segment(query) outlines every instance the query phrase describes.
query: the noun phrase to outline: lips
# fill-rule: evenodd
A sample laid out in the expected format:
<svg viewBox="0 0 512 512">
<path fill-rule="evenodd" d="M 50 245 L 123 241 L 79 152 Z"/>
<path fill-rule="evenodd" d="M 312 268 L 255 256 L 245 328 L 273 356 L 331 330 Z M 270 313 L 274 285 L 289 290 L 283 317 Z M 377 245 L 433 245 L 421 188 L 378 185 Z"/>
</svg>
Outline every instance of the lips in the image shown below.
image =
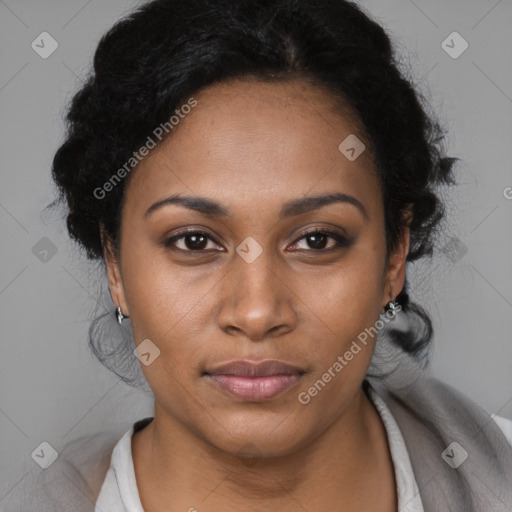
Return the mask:
<svg viewBox="0 0 512 512">
<path fill-rule="evenodd" d="M 279 375 L 292 375 L 304 373 L 302 369 L 293 366 L 284 362 L 277 360 L 268 360 L 258 361 L 240 360 L 226 363 L 216 366 L 205 372 L 210 375 L 229 375 L 241 377 L 265 377 Z"/>
<path fill-rule="evenodd" d="M 294 386 L 306 371 L 284 362 L 276 360 L 253 361 L 241 360 L 222 364 L 209 369 L 204 374 L 211 383 L 232 396 L 245 401 L 263 401 L 271 399 Z"/>
</svg>

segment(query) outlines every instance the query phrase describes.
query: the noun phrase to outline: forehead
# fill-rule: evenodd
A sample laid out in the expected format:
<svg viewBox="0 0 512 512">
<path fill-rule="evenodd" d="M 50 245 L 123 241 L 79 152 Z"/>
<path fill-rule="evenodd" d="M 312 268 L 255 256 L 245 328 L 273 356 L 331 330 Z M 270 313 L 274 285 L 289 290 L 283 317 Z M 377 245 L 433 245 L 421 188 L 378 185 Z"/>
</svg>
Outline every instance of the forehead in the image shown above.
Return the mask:
<svg viewBox="0 0 512 512">
<path fill-rule="evenodd" d="M 211 197 L 236 211 L 238 206 L 245 207 L 252 204 L 255 210 L 279 199 L 279 205 L 288 199 L 328 192 L 341 192 L 365 198 L 380 193 L 373 163 L 368 147 L 354 160 L 350 160 L 338 147 L 348 137 L 356 137 L 363 143 L 364 136 L 348 110 L 326 90 L 301 80 L 268 83 L 254 80 L 234 80 L 208 87 L 193 96 L 198 103 L 188 114 L 183 115 L 169 136 L 137 165 L 126 193 L 126 205 L 138 209 L 139 214 L 152 203 L 173 193 Z"/>
</svg>

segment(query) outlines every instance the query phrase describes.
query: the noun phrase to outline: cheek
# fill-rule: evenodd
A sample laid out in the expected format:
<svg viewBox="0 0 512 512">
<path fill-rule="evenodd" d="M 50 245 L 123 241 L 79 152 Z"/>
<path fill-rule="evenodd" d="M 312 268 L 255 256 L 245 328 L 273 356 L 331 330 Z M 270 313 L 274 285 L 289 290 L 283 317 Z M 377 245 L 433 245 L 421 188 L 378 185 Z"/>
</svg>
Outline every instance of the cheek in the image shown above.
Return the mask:
<svg viewBox="0 0 512 512">
<path fill-rule="evenodd" d="M 368 251 L 364 254 L 356 255 L 338 268 L 324 274 L 302 276 L 297 292 L 310 312 L 306 321 L 307 339 L 315 340 L 315 345 L 310 347 L 309 353 L 313 363 L 314 370 L 300 390 L 308 395 L 305 400 L 315 400 L 317 405 L 328 410 L 355 393 L 365 375 L 373 353 L 378 331 L 376 323 L 381 312 L 382 284 L 382 269 L 379 252 Z"/>
<path fill-rule="evenodd" d="M 381 309 L 383 278 L 383 256 L 377 247 L 361 243 L 348 256 L 332 266 L 319 269 L 304 270 L 292 286 L 294 291 L 301 299 L 308 309 L 312 311 L 317 319 L 316 323 L 325 330 L 327 334 L 331 333 L 339 342 L 339 348 L 345 342 L 355 337 L 363 330 L 378 319 Z"/>
<path fill-rule="evenodd" d="M 145 248 L 140 245 L 133 244 L 134 250 L 129 250 L 128 238 L 126 244 L 126 254 L 123 258 L 123 275 L 125 294 L 127 300 L 134 336 L 137 343 L 150 338 L 157 346 L 161 352 L 160 366 L 165 360 L 165 369 L 172 372 L 174 376 L 185 375 L 185 368 L 192 372 L 198 364 L 198 356 L 204 348 L 205 331 L 212 322 L 212 302 L 216 290 L 215 286 L 219 278 L 218 273 L 199 266 L 193 267 L 180 267 L 171 263 L 165 252 L 154 248 Z M 142 367 L 143 371 L 151 373 L 152 369 Z"/>
<path fill-rule="evenodd" d="M 139 330 L 141 335 L 147 337 L 153 336 L 160 338 L 174 326 L 192 307 L 197 298 L 192 296 L 190 292 L 190 284 L 186 271 L 175 265 L 172 265 L 167 257 L 164 249 L 151 244 L 142 237 L 138 240 L 128 235 L 125 241 L 122 263 L 124 289 L 133 326 Z"/>
</svg>

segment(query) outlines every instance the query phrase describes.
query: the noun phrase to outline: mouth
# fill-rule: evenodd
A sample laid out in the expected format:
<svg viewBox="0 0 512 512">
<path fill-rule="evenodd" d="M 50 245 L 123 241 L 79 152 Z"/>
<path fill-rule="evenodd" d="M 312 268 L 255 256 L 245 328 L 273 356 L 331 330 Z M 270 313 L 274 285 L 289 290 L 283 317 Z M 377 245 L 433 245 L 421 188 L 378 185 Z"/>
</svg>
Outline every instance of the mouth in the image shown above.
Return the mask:
<svg viewBox="0 0 512 512">
<path fill-rule="evenodd" d="M 306 372 L 302 369 L 278 360 L 266 360 L 258 362 L 242 360 L 225 363 L 207 370 L 202 374 L 213 384 L 230 395 L 243 401 L 259 402 L 269 400 L 288 390 L 296 384 Z"/>
</svg>

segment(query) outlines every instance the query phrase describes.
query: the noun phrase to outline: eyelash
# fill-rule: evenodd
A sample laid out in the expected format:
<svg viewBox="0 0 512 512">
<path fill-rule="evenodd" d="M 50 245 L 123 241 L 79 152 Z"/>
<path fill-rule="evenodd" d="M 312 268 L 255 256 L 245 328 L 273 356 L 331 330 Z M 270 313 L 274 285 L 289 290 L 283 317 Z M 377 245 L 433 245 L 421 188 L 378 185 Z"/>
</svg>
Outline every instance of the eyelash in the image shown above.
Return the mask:
<svg viewBox="0 0 512 512">
<path fill-rule="evenodd" d="M 300 241 L 310 236 L 320 234 L 336 240 L 336 245 L 328 249 L 298 249 L 298 251 L 314 252 L 319 253 L 328 253 L 345 248 L 350 247 L 352 241 L 348 238 L 336 232 L 321 228 L 313 229 L 304 233 L 290 245 L 294 245 Z M 219 245 L 217 241 L 206 232 L 201 230 L 186 230 L 181 232 L 180 232 L 165 240 L 163 244 L 166 248 L 183 252 L 200 254 L 208 251 L 203 249 L 193 250 L 173 247 L 173 244 L 178 241 L 192 235 L 198 235 L 207 237 L 211 241 Z"/>
</svg>

